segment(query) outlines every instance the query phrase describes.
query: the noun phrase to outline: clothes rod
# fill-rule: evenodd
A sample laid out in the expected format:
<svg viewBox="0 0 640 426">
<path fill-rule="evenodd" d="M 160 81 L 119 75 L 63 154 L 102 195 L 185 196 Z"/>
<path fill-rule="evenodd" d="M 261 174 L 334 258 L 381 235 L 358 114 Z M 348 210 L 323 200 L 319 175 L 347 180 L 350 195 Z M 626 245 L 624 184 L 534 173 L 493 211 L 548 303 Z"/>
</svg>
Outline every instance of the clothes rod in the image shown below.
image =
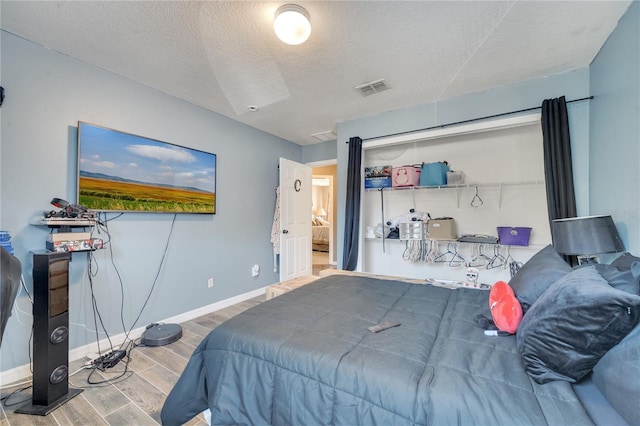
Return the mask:
<svg viewBox="0 0 640 426">
<path fill-rule="evenodd" d="M 437 125 L 425 128 L 407 131 L 378 136 L 362 139 L 363 142 L 369 140 L 401 135 L 436 129 L 483 120 L 514 114 L 536 110 L 541 109 L 543 106 L 534 107 L 497 114 L 476 118 L 449 123 L 445 124 Z M 582 98 L 568 101 L 566 103 L 580 102 L 581 101 L 590 100 L 595 97 L 592 96 Z M 349 140 L 344 143 L 349 143 Z"/>
</svg>

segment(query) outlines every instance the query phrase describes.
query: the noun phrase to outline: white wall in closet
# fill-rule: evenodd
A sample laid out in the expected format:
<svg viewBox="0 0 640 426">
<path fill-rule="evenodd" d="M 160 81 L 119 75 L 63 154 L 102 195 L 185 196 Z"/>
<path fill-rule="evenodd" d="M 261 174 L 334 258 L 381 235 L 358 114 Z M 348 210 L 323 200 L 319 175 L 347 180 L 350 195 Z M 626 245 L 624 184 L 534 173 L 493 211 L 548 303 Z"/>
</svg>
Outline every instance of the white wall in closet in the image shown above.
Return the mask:
<svg viewBox="0 0 640 426">
<path fill-rule="evenodd" d="M 551 241 L 544 182 L 542 135 L 539 120 L 531 124 L 495 130 L 464 134 L 367 149 L 363 153 L 363 166 L 393 165 L 398 166 L 447 160 L 452 170 L 464 172 L 464 187 L 452 188 L 421 188 L 384 191 L 384 221 L 408 213 L 412 208 L 419 212 L 429 212 L 432 218 L 451 217 L 456 221 L 458 235 L 469 234 L 483 234 L 497 236 L 497 226 L 533 228 L 529 247 L 510 246 L 509 252 L 515 261 L 524 262 Z M 407 246 L 404 241 L 394 240 L 382 240 L 364 238 L 360 267 L 363 272 L 419 278 L 428 277 L 463 281 L 466 269 L 464 262 L 440 263 L 407 261 L 402 258 Z M 381 195 L 379 190 L 368 190 L 363 193 L 362 221 L 364 230 L 382 223 Z M 480 282 L 492 283 L 500 279 L 509 281 L 510 276 L 508 267 L 487 269 L 480 266 Z M 442 251 L 452 248 L 465 258 L 469 259 L 478 246 L 464 244 L 450 247 L 448 242 L 440 242 L 438 248 Z M 484 253 L 490 256 L 494 256 L 494 246 L 484 246 Z M 477 193 L 483 204 L 476 201 L 472 207 L 471 202 Z M 506 247 L 499 253 L 506 257 Z"/>
</svg>

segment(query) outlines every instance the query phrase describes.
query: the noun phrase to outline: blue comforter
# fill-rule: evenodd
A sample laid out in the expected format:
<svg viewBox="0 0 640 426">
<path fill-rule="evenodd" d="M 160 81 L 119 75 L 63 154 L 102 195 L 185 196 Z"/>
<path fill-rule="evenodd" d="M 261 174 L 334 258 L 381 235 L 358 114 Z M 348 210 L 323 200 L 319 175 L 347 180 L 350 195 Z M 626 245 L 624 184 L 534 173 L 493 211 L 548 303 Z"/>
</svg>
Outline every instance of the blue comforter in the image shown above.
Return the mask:
<svg viewBox="0 0 640 426">
<path fill-rule="evenodd" d="M 161 410 L 164 425 L 182 424 L 207 408 L 211 410 L 212 424 L 354 425 L 359 424 L 481 425 L 572 424 L 592 424 L 568 382 L 555 382 L 539 385 L 529 379 L 522 365 L 513 336 L 486 337 L 473 321 L 477 314 L 488 314 L 488 292 L 468 289 L 451 289 L 364 277 L 334 275 L 319 280 L 245 311 L 216 328 L 199 345 Z M 386 320 L 399 321 L 402 325 L 377 333 L 368 332 L 368 327 Z"/>
</svg>

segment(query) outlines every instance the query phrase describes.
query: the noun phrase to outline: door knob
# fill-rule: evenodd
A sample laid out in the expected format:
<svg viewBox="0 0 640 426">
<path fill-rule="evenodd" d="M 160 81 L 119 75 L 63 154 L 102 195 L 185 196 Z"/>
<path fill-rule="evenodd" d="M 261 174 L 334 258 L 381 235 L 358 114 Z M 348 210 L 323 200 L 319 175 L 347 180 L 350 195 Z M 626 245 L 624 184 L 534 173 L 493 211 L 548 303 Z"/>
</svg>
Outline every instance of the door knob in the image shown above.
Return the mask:
<svg viewBox="0 0 640 426">
<path fill-rule="evenodd" d="M 287 234 L 289 231 L 285 229 L 281 232 L 284 234 Z"/>
</svg>

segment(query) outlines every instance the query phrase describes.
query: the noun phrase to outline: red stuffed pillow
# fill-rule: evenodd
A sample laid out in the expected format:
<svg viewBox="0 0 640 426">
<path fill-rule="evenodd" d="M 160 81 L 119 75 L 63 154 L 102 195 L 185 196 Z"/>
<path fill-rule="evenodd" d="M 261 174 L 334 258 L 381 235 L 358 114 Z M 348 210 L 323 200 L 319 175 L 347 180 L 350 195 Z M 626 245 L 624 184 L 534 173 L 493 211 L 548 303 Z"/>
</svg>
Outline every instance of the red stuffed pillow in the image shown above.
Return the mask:
<svg viewBox="0 0 640 426">
<path fill-rule="evenodd" d="M 515 333 L 523 317 L 522 308 L 511 287 L 505 281 L 497 281 L 492 287 L 489 297 L 489 304 L 493 320 L 498 329 L 513 334 Z"/>
</svg>

